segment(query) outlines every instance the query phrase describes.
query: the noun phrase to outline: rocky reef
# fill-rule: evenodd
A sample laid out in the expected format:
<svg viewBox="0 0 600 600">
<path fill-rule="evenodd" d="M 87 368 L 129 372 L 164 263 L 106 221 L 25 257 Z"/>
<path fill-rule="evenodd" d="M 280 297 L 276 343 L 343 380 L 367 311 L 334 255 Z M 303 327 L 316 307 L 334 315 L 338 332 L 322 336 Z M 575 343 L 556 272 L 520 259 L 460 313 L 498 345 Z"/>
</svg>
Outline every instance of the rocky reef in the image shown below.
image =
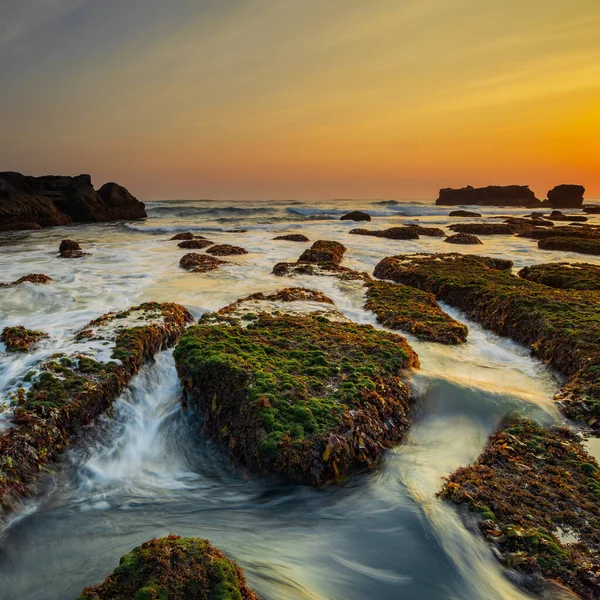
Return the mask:
<svg viewBox="0 0 600 600">
<path fill-rule="evenodd" d="M 480 188 L 476 188 L 469 186 L 462 188 L 446 188 L 440 189 L 439 197 L 436 201 L 436 205 L 456 206 L 463 205 L 534 207 L 541 206 L 541 202 L 529 188 L 528 186 L 514 185 L 507 186 L 491 186 Z"/>
<path fill-rule="evenodd" d="M 39 341 L 48 337 L 47 333 L 28 329 L 23 326 L 13 326 L 11 327 L 5 327 L 0 335 L 0 340 L 5 344 L 7 352 L 27 352 L 34 348 Z"/>
<path fill-rule="evenodd" d="M 74 342 L 79 350 L 69 355 L 57 354 L 27 373 L 8 396 L 12 410 L 12 427 L 0 434 L 0 507 L 7 511 L 20 496 L 28 494 L 39 473 L 68 446 L 70 440 L 108 408 L 141 366 L 157 352 L 176 343 L 183 328 L 192 318 L 187 309 L 175 304 L 149 302 L 120 313 L 109 313 L 91 322 L 75 336 Z"/>
<path fill-rule="evenodd" d="M 114 183 L 107 183 L 95 192 L 89 175 L 80 175 L 76 177 L 62 176 L 32 177 L 13 172 L 0 172 L 0 231 L 7 230 L 39 229 L 44 227 L 69 224 L 73 222 L 92 222 L 139 219 L 147 217 L 144 205 L 128 192 L 125 188 Z"/>
<path fill-rule="evenodd" d="M 562 184 L 557 186 L 556 186 L 547 192 L 548 203 L 554 208 L 582 208 L 585 190 L 584 186 L 567 184 Z"/>
<path fill-rule="evenodd" d="M 348 321 L 324 294 L 292 287 L 271 295 L 255 294 L 215 313 L 204 315 L 197 326 L 186 329 L 175 351 L 177 370 L 188 399 L 199 408 L 204 416 L 203 426 L 207 434 L 227 448 L 233 461 L 243 467 L 319 485 L 351 471 L 371 467 L 384 450 L 400 438 L 408 422 L 407 418 L 411 405 L 411 392 L 406 382 L 407 370 L 418 367 L 418 357 L 402 337 Z"/>
<path fill-rule="evenodd" d="M 529 575 L 530 585 L 536 589 L 535 575 L 561 582 L 583 599 L 590 600 L 600 598 L 600 472 L 597 462 L 583 448 L 577 435 L 570 430 L 562 428 L 545 429 L 532 422 L 514 417 L 491 436 L 483 453 L 474 465 L 460 468 L 449 477 L 440 496 L 466 507 L 479 516 L 479 526 L 482 533 L 493 544 L 500 559 L 508 566 Z"/>
<path fill-rule="evenodd" d="M 121 558 L 118 568 L 102 583 L 85 589 L 77 600 L 260 600 L 259 596 L 247 587 L 244 573 L 236 563 L 230 560 L 218 549 L 212 546 L 208 540 L 170 535 L 168 537 L 150 540 Z"/>
<path fill-rule="evenodd" d="M 404 226 L 400 227 L 394 227 L 383 230 L 354 229 L 349 232 L 350 234 L 385 238 L 399 240 L 408 240 L 419 239 L 419 232 L 413 227 Z"/>
<path fill-rule="evenodd" d="M 303 234 L 284 234 L 286 235 L 275 236 L 274 240 L 282 241 L 305 242 L 309 242 L 309 238 Z"/>
<path fill-rule="evenodd" d="M 572 252 L 581 254 L 596 255 L 600 255 L 600 239 L 589 239 L 578 237 L 546 237 L 538 240 L 538 248 L 545 250 L 550 250 Z"/>
<path fill-rule="evenodd" d="M 515 233 L 515 229 L 513 225 L 496 223 L 459 223 L 448 226 L 451 230 L 458 233 L 462 233 L 478 235 L 511 235 Z"/>
<path fill-rule="evenodd" d="M 375 268 L 374 276 L 413 286 L 432 293 L 438 298 L 464 311 L 469 317 L 495 332 L 527 345 L 533 354 L 566 378 L 565 386 L 555 397 L 566 416 L 586 423 L 596 430 L 600 429 L 600 335 L 600 297 L 596 291 L 553 288 L 526 280 L 511 274 L 512 261 L 452 253 L 403 255 L 383 259 Z"/>
<path fill-rule="evenodd" d="M 205 238 L 195 238 L 193 239 L 187 239 L 182 241 L 178 243 L 178 247 L 185 249 L 203 249 L 209 247 L 215 243 Z"/>
<path fill-rule="evenodd" d="M 482 244 L 481 240 L 475 235 L 467 233 L 456 233 L 456 234 L 449 236 L 444 239 L 444 242 L 454 244 L 475 245 Z"/>
<path fill-rule="evenodd" d="M 519 276 L 530 281 L 561 289 L 588 290 L 600 290 L 600 266 L 586 263 L 548 263 L 525 267 L 518 272 Z"/>
<path fill-rule="evenodd" d="M 551 221 L 581 222 L 588 222 L 588 217 L 581 215 L 566 215 L 558 210 L 553 210 L 546 218 Z"/>
<path fill-rule="evenodd" d="M 600 240 L 600 226 L 594 225 L 586 225 L 574 226 L 556 226 L 552 228 L 540 228 L 527 230 L 519 233 L 519 237 L 526 237 L 534 239 L 539 239 L 551 237 L 565 237 L 576 238 L 595 239 Z"/>
</svg>

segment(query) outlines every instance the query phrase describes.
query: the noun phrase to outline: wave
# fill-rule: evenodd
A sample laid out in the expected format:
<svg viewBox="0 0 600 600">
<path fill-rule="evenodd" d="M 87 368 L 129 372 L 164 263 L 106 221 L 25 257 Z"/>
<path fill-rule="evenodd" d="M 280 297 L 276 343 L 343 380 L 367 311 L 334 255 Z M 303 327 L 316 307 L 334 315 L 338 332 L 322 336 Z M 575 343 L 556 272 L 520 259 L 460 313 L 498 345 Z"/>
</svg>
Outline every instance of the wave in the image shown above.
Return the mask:
<svg viewBox="0 0 600 600">
<path fill-rule="evenodd" d="M 148 207 L 148 211 L 153 215 L 159 216 L 182 217 L 187 217 L 208 216 L 215 217 L 249 216 L 261 214 L 272 214 L 276 210 L 271 207 L 247 207 L 225 206 L 200 207 L 194 206 L 168 205 L 164 205 Z"/>
<path fill-rule="evenodd" d="M 138 225 L 131 223 L 125 223 L 121 226 L 131 231 L 143 233 L 160 234 L 172 234 L 184 232 L 204 232 L 227 233 L 235 233 L 241 230 L 256 231 L 264 230 L 271 231 L 275 231 L 287 229 L 287 224 L 275 225 L 270 223 L 253 225 L 242 224 L 238 226 L 226 227 L 195 225 L 172 225 L 152 226 Z"/>
</svg>

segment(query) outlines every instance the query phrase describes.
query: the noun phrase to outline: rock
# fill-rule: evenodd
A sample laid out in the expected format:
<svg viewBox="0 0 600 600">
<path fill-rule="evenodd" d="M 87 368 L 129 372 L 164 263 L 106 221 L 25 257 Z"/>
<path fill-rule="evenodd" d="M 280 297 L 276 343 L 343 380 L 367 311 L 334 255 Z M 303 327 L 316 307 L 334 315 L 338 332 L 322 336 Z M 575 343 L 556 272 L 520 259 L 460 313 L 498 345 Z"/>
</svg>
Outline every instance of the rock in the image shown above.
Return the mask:
<svg viewBox="0 0 600 600">
<path fill-rule="evenodd" d="M 474 218 L 481 217 L 483 216 L 479 213 L 465 210 L 454 210 L 456 211 L 451 211 L 448 216 L 453 217 L 472 217 Z"/>
<path fill-rule="evenodd" d="M 455 244 L 469 244 L 473 245 L 478 244 L 482 244 L 481 240 L 476 236 L 472 234 L 466 233 L 458 233 L 447 237 L 444 242 Z"/>
<path fill-rule="evenodd" d="M 172 534 L 167 537 L 148 541 L 121 558 L 117 568 L 103 583 L 84 589 L 78 600 L 260 600 L 259 596 L 247 587 L 244 573 L 235 562 L 230 560 L 207 540 L 196 538 L 183 538 Z"/>
<path fill-rule="evenodd" d="M 551 221 L 561 221 L 580 222 L 584 222 L 588 221 L 588 218 L 582 215 L 564 215 L 561 211 L 557 210 L 553 210 L 547 219 Z"/>
<path fill-rule="evenodd" d="M 32 222 L 12 222 L 0 226 L 0 231 L 9 231 L 32 230 L 40 230 L 43 228 L 40 224 Z M 2 208 L 0 202 L 0 210 Z M 0 213 L 0 219 L 2 216 Z"/>
<path fill-rule="evenodd" d="M 334 276 L 344 281 L 361 280 L 370 277 L 365 273 L 359 273 L 351 269 L 328 262 L 315 263 L 303 262 L 297 262 L 292 263 L 284 262 L 277 263 L 274 267 L 272 273 L 276 276 L 310 275 L 315 276 Z"/>
<path fill-rule="evenodd" d="M 84 256 L 84 254 L 80 246 L 77 242 L 67 239 L 63 239 L 59 247 L 59 256 L 62 258 L 78 258 Z"/>
<path fill-rule="evenodd" d="M 65 225 L 74 222 L 93 222 L 143 218 L 147 216 L 143 204 L 136 199 L 124 188 L 113 183 L 107 184 L 97 192 L 92 187 L 90 175 L 80 175 L 76 177 L 58 176 L 30 177 L 12 172 L 0 172 L 0 230 L 15 229 L 28 229 L 58 225 Z"/>
<path fill-rule="evenodd" d="M 371 216 L 367 213 L 360 211 L 352 211 L 340 217 L 340 220 L 365 221 L 371 221 Z"/>
<path fill-rule="evenodd" d="M 523 230 L 527 230 L 532 228 L 543 227 L 554 227 L 554 222 L 549 220 L 543 219 L 539 217 L 533 218 L 527 219 L 529 218 L 508 217 L 504 222 L 504 223 L 512 226 L 518 232 L 519 229 Z"/>
<path fill-rule="evenodd" d="M 33 349 L 39 341 L 50 336 L 42 332 L 27 329 L 22 326 L 14 326 L 12 327 L 5 327 L 0 336 L 0 341 L 4 342 L 7 352 L 27 352 Z"/>
<path fill-rule="evenodd" d="M 519 237 L 526 237 L 534 239 L 541 239 L 551 237 L 569 237 L 591 239 L 600 239 L 600 227 L 591 225 L 574 226 L 568 225 L 570 226 L 556 226 L 552 228 L 545 229 L 539 228 L 519 233 Z"/>
<path fill-rule="evenodd" d="M 185 240 L 179 243 L 178 246 L 183 249 L 203 249 L 213 245 L 215 243 L 206 239 L 192 239 L 190 240 Z"/>
<path fill-rule="evenodd" d="M 513 225 L 494 223 L 462 223 L 450 225 L 449 229 L 459 233 L 466 233 L 478 235 L 511 235 L 515 233 L 515 228 Z"/>
<path fill-rule="evenodd" d="M 170 238 L 170 241 L 194 240 L 194 235 L 190 232 L 182 232 L 184 233 L 179 233 Z"/>
<path fill-rule="evenodd" d="M 481 533 L 494 544 L 506 565 L 528 576 L 538 573 L 551 580 L 557 580 L 569 588 L 580 598 L 590 599 L 599 597 L 600 583 L 600 541 L 595 527 L 589 525 L 600 520 L 600 472 L 597 461 L 584 450 L 576 433 L 565 428 L 544 428 L 530 421 L 512 417 L 489 440 L 487 446 L 475 464 L 460 468 L 449 477 L 444 485 L 441 496 L 457 504 L 462 504 L 479 516 Z M 578 543 L 571 543 L 563 538 L 565 531 L 574 536 Z"/>
<path fill-rule="evenodd" d="M 407 286 L 381 281 L 370 280 L 366 283 L 367 291 L 367 301 L 364 308 L 375 313 L 379 323 L 391 329 L 396 329 L 408 332 L 423 340 L 456 345 L 466 341 L 468 330 L 466 326 L 458 322 L 443 311 L 432 294 Z"/>
<path fill-rule="evenodd" d="M 336 266 L 339 266 L 346 251 L 346 247 L 339 242 L 333 241 L 320 240 L 313 243 L 310 249 L 305 250 L 299 258 L 299 262 L 318 263 L 331 263 Z"/>
<path fill-rule="evenodd" d="M 583 203 L 583 196 L 586 189 L 580 185 L 574 185 L 562 184 L 555 187 L 547 192 L 547 197 L 550 205 L 554 208 L 581 208 Z"/>
<path fill-rule="evenodd" d="M 492 206 L 522 206 L 533 207 L 542 205 L 528 186 L 511 185 L 509 186 L 490 186 L 483 188 L 476 188 L 469 186 L 460 189 L 448 188 L 441 189 L 435 205 L 469 205 Z"/>
<path fill-rule="evenodd" d="M 419 225 L 409 225 L 405 226 L 416 232 L 419 236 L 424 235 L 422 236 L 439 237 L 445 237 L 446 235 L 442 229 L 434 227 L 427 227 Z"/>
<path fill-rule="evenodd" d="M 518 273 L 519 276 L 530 281 L 560 289 L 589 290 L 600 290 L 600 266 L 586 263 L 546 263 L 523 268 Z"/>
<path fill-rule="evenodd" d="M 404 227 L 394 227 L 383 230 L 354 229 L 349 232 L 350 234 L 359 235 L 379 237 L 398 240 L 406 240 L 419 239 L 419 234 L 415 228 L 406 226 Z"/>
<path fill-rule="evenodd" d="M 412 401 L 410 388 L 405 382 L 407 370 L 418 366 L 418 358 L 403 337 L 368 326 L 349 322 L 324 295 L 310 290 L 296 291 L 283 290 L 257 299 L 257 294 L 235 304 L 234 315 L 228 310 L 203 316 L 198 326 L 186 330 L 175 352 L 177 370 L 188 399 L 202 411 L 204 432 L 227 449 L 235 463 L 251 470 L 284 476 L 290 479 L 319 485 L 355 470 L 371 467 L 387 448 L 402 436 Z M 250 301 L 251 312 L 242 312 L 239 306 Z"/>
<path fill-rule="evenodd" d="M 208 253 L 216 256 L 220 256 L 239 255 L 248 254 L 248 251 L 241 247 L 227 244 L 221 244 L 219 245 L 214 245 L 207 250 Z"/>
<path fill-rule="evenodd" d="M 0 432 L 0 457 L 11 457 L 11 462 L 0 461 L 0 511 L 10 509 L 14 501 L 31 492 L 30 486 L 42 471 L 68 447 L 70 439 L 78 434 L 108 408 L 143 364 L 152 358 L 157 351 L 171 347 L 176 343 L 183 328 L 193 318 L 185 308 L 176 304 L 149 302 L 119 313 L 108 313 L 91 322 L 73 337 L 78 351 L 70 355 L 54 354 L 44 363 L 27 373 L 28 389 L 23 388 L 23 380 L 16 383 L 13 391 L 8 394 L 16 405 L 11 428 Z"/>
<path fill-rule="evenodd" d="M 590 214 L 600 214 L 600 205 L 586 205 L 588 206 L 583 206 L 583 212 Z"/>
<path fill-rule="evenodd" d="M 600 239 L 594 239 L 575 237 L 548 237 L 538 240 L 538 248 L 545 250 L 551 250 L 572 252 L 591 255 L 600 255 Z"/>
<path fill-rule="evenodd" d="M 180 267 L 195 273 L 204 273 L 209 271 L 218 269 L 221 265 L 230 264 L 227 262 L 206 254 L 189 253 L 181 258 L 179 265 Z"/>
<path fill-rule="evenodd" d="M 276 240 L 280 240 L 298 242 L 309 242 L 309 238 L 303 234 L 287 234 L 279 236 L 278 236 L 272 239 Z"/>
<path fill-rule="evenodd" d="M 24 276 L 11 283 L 0 283 L 0 287 L 7 287 L 17 285 L 26 282 L 37 284 L 44 284 L 49 283 L 53 279 L 43 274 L 30 274 L 25 276 Z"/>
<path fill-rule="evenodd" d="M 525 280 L 510 273 L 511 261 L 469 255 L 449 254 L 416 254 L 385 258 L 376 266 L 375 276 L 412 286 L 435 294 L 437 298 L 464 311 L 467 316 L 498 334 L 507 336 L 530 347 L 533 355 L 567 379 L 565 385 L 555 398 L 563 412 L 570 418 L 582 421 L 600 431 L 600 424 L 596 418 L 596 408 L 600 401 L 600 387 L 597 374 L 600 370 L 600 296 L 597 291 L 556 289 Z"/>
</svg>

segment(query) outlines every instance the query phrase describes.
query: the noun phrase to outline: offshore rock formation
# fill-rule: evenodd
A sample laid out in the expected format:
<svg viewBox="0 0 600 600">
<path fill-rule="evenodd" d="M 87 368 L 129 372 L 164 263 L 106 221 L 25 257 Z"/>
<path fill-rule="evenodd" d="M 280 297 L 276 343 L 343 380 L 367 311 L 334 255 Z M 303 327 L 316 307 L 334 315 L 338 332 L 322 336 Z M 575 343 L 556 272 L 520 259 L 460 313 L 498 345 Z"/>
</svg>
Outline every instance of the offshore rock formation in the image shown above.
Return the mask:
<svg viewBox="0 0 600 600">
<path fill-rule="evenodd" d="M 580 185 L 576 185 L 562 184 L 555 187 L 547 192 L 548 203 L 554 208 L 581 208 L 583 203 L 583 196 L 585 192 L 585 188 Z"/>
<path fill-rule="evenodd" d="M 75 336 L 74 342 L 80 350 L 70 355 L 56 354 L 26 374 L 9 395 L 14 405 L 11 428 L 0 433 L 0 511 L 10 509 L 18 498 L 31 493 L 31 486 L 44 468 L 68 447 L 70 440 L 108 408 L 143 364 L 158 351 L 172 346 L 176 343 L 183 328 L 193 318 L 185 308 L 177 304 L 149 302 L 119 313 L 108 313 L 91 322 Z"/>
<path fill-rule="evenodd" d="M 0 230 L 38 229 L 56 225 L 65 225 L 75 222 L 92 222 L 139 219 L 147 217 L 144 205 L 128 192 L 125 188 L 114 183 L 106 184 L 95 192 L 89 175 L 32 177 L 13 172 L 0 172 Z"/>
<path fill-rule="evenodd" d="M 318 485 L 323 484 L 353 470 L 368 468 L 381 456 L 384 450 L 398 440 L 407 426 L 412 394 L 406 382 L 407 370 L 418 367 L 418 358 L 403 337 L 351 322 L 336 310 L 332 300 L 320 293 L 300 288 L 289 288 L 273 294 L 255 294 L 217 312 L 203 315 L 198 325 L 185 331 L 175 352 L 177 370 L 188 399 L 201 409 L 206 433 L 227 448 L 233 461 L 243 467 Z"/>
<path fill-rule="evenodd" d="M 476 188 L 469 186 L 460 189 L 454 188 L 445 188 L 441 189 L 435 205 L 457 206 L 462 205 L 536 207 L 541 206 L 540 200 L 536 198 L 534 193 L 530 190 L 528 186 L 512 185 L 508 186 L 490 186 L 482 188 Z"/>
<path fill-rule="evenodd" d="M 59 257 L 64 258 L 79 258 L 85 255 L 84 254 L 78 242 L 69 239 L 65 239 L 61 241 L 59 248 Z"/>
<path fill-rule="evenodd" d="M 371 217 L 368 213 L 361 211 L 352 211 L 340 217 L 340 220 L 365 221 L 371 221 Z"/>
<path fill-rule="evenodd" d="M 172 534 L 164 538 L 150 540 L 121 558 L 119 566 L 103 583 L 84 589 L 78 600 L 244 600 L 261 600 L 258 596 L 247 587 L 244 573 L 235 562 L 230 560 L 207 540 L 196 538 L 183 538 Z"/>
</svg>

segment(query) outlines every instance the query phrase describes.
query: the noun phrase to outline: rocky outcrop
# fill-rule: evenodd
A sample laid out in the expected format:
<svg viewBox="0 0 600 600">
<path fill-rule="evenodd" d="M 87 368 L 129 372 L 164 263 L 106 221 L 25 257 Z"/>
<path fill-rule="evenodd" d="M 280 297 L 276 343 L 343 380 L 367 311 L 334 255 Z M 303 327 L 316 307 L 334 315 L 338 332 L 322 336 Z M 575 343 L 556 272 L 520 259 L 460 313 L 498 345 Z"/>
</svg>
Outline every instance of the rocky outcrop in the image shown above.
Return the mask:
<svg viewBox="0 0 600 600">
<path fill-rule="evenodd" d="M 378 237 L 397 240 L 410 240 L 419 239 L 419 234 L 416 228 L 408 226 L 401 227 L 394 227 L 383 230 L 354 229 L 349 232 L 350 234 L 368 236 Z"/>
<path fill-rule="evenodd" d="M 552 237 L 567 237 L 600 240 L 600 227 L 592 225 L 583 225 L 581 226 L 556 226 L 552 228 L 540 228 L 522 232 L 519 233 L 519 237 L 526 237 L 534 239 L 540 239 Z"/>
<path fill-rule="evenodd" d="M 434 227 L 429 227 L 413 224 L 415 225 L 409 225 L 405 226 L 416 232 L 419 236 L 436 237 L 445 237 L 446 235 L 444 231 L 440 228 Z"/>
<path fill-rule="evenodd" d="M 518 275 L 524 279 L 552 287 L 562 289 L 587 290 L 600 290 L 600 266 L 586 263 L 548 263 L 525 267 L 518 272 Z"/>
<path fill-rule="evenodd" d="M 465 210 L 454 210 L 456 211 L 451 211 L 448 216 L 451 217 L 460 217 L 475 218 L 479 218 L 483 216 L 479 213 Z"/>
<path fill-rule="evenodd" d="M 44 284 L 48 283 L 52 281 L 52 279 L 44 274 L 29 274 L 18 279 L 10 283 L 0 283 L 0 287 L 6 287 L 18 285 L 27 282 L 37 284 Z"/>
<path fill-rule="evenodd" d="M 261 600 L 248 586 L 242 569 L 206 540 L 197 538 L 183 538 L 172 534 L 167 537 L 148 541 L 121 558 L 115 571 L 105 579 L 103 583 L 84 589 L 78 600 Z"/>
<path fill-rule="evenodd" d="M 193 233 L 189 232 L 182 232 L 184 233 L 179 233 L 170 238 L 170 241 L 176 241 L 193 240 L 195 236 L 194 235 Z"/>
<path fill-rule="evenodd" d="M 600 205 L 586 205 L 588 206 L 583 206 L 583 212 L 590 214 L 600 214 Z"/>
<path fill-rule="evenodd" d="M 228 244 L 212 245 L 206 252 L 210 254 L 216 256 L 222 256 L 239 255 L 248 254 L 248 251 L 241 247 Z"/>
<path fill-rule="evenodd" d="M 557 210 L 553 210 L 547 218 L 548 220 L 553 221 L 581 222 L 584 222 L 588 221 L 588 218 L 582 215 L 564 215 L 561 211 Z"/>
<path fill-rule="evenodd" d="M 466 233 L 458 233 L 447 237 L 447 238 L 443 241 L 447 243 L 458 244 L 473 245 L 482 244 L 481 240 L 476 236 L 472 234 Z"/>
<path fill-rule="evenodd" d="M 183 328 L 193 318 L 185 308 L 177 304 L 149 302 L 119 313 L 108 313 L 91 322 L 74 336 L 74 341 L 77 351 L 69 355 L 56 354 L 27 373 L 8 396 L 14 405 L 11 428 L 0 433 L 0 508 L 8 510 L 18 498 L 31 492 L 31 487 L 40 472 L 68 446 L 70 440 L 108 408 L 143 364 L 158 351 L 172 346 L 176 343 Z"/>
<path fill-rule="evenodd" d="M 538 240 L 538 248 L 545 250 L 550 250 L 570 252 L 591 255 L 600 255 L 600 239 L 593 239 L 577 237 L 546 237 Z"/>
<path fill-rule="evenodd" d="M 465 233 L 477 235 L 511 235 L 515 233 L 515 226 L 513 225 L 496 223 L 460 223 L 456 224 L 450 225 L 449 229 L 458 233 Z"/>
<path fill-rule="evenodd" d="M 550 205 L 554 208 L 581 208 L 583 203 L 583 196 L 585 192 L 585 188 L 580 185 L 561 184 L 548 191 L 547 196 Z"/>
<path fill-rule="evenodd" d="M 536 198 L 534 193 L 530 190 L 528 186 L 511 185 L 509 186 L 490 186 L 482 188 L 476 188 L 469 186 L 460 189 L 450 188 L 442 188 L 435 205 L 455 206 L 460 205 L 499 206 L 515 206 L 534 207 L 541 206 L 540 200 Z"/>
<path fill-rule="evenodd" d="M 65 239 L 61 241 L 59 248 L 59 256 L 62 258 L 79 258 L 85 255 L 84 254 L 80 246 L 76 241 Z"/>
<path fill-rule="evenodd" d="M 200 239 L 188 239 L 183 241 L 178 244 L 178 247 L 184 249 L 203 249 L 209 247 L 215 243 L 204 238 Z"/>
<path fill-rule="evenodd" d="M 0 335 L 0 340 L 5 344 L 7 352 L 27 352 L 33 349 L 41 339 L 48 338 L 48 335 L 42 332 L 28 329 L 22 326 L 5 327 Z"/>
<path fill-rule="evenodd" d="M 381 456 L 384 450 L 399 439 L 407 425 L 413 396 L 406 382 L 407 370 L 418 366 L 418 358 L 403 337 L 368 326 L 352 323 L 336 310 L 332 300 L 318 292 L 295 288 L 268 295 L 255 294 L 216 313 L 204 315 L 198 325 L 185 331 L 175 353 L 177 370 L 188 399 L 202 411 L 204 431 L 228 450 L 233 461 L 243 467 L 318 485 L 356 469 L 368 468 Z"/>
<path fill-rule="evenodd" d="M 320 240 L 313 243 L 310 249 L 305 250 L 299 258 L 299 262 L 312 263 L 330 263 L 335 266 L 339 266 L 346 251 L 346 247 L 342 244 L 335 241 Z"/>
<path fill-rule="evenodd" d="M 340 220 L 365 221 L 371 221 L 371 217 L 368 213 L 361 211 L 352 211 L 340 217 Z"/>
<path fill-rule="evenodd" d="M 189 253 L 180 258 L 179 266 L 182 268 L 195 273 L 203 273 L 218 269 L 222 265 L 230 264 L 227 262 L 206 254 Z"/>
<path fill-rule="evenodd" d="M 57 225 L 65 225 L 75 222 L 92 222 L 137 219 L 146 217 L 145 207 L 123 187 L 113 183 L 106 184 L 96 192 L 93 187 L 89 175 L 28 177 L 14 172 L 0 172 L 0 230 L 32 229 Z"/>
<path fill-rule="evenodd" d="M 284 234 L 286 235 L 277 236 L 273 239 L 275 240 L 299 242 L 309 242 L 309 238 L 303 234 Z"/>
</svg>

